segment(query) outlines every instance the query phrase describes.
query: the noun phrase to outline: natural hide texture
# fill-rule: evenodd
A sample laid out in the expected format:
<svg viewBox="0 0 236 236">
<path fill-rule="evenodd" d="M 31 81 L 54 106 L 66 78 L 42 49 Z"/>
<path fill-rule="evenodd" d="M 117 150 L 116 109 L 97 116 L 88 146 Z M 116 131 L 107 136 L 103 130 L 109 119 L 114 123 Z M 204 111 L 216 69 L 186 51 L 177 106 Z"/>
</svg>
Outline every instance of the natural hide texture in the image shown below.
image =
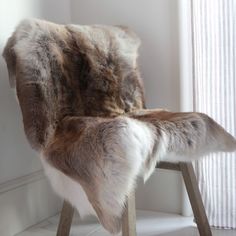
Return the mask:
<svg viewBox="0 0 236 236">
<path fill-rule="evenodd" d="M 55 191 L 77 208 L 81 215 L 93 214 L 97 216 L 102 225 L 113 234 L 118 233 L 121 228 L 121 220 L 126 198 L 134 189 L 138 175 L 147 180 L 155 168 L 157 161 L 193 161 L 210 152 L 223 151 L 234 151 L 236 147 L 236 140 L 219 125 L 205 114 L 197 113 L 174 113 L 162 110 L 143 110 L 144 104 L 143 91 L 137 67 L 137 52 L 140 42 L 133 32 L 124 27 L 100 26 L 64 26 L 38 20 L 28 20 L 22 22 L 8 41 L 4 51 L 4 56 L 6 60 L 12 85 L 16 84 L 17 95 L 22 112 L 25 132 L 30 143 L 40 154 L 45 171 Z"/>
<path fill-rule="evenodd" d="M 225 151 L 232 151 L 236 150 L 236 140 L 219 125 L 205 114 L 197 113 L 173 113 L 165 111 L 145 110 L 113 118 L 81 117 L 67 117 L 63 119 L 58 127 L 52 140 L 42 152 L 42 158 L 47 174 L 54 185 L 58 194 L 72 202 L 82 214 L 92 213 L 94 209 L 100 221 L 107 230 L 113 233 L 119 232 L 121 225 L 121 219 L 126 197 L 134 190 L 137 177 L 142 175 L 146 181 L 155 168 L 157 162 L 162 161 L 178 162 L 181 161 L 188 162 L 193 161 L 210 152 Z M 75 193 L 79 193 L 81 186 L 85 192 L 81 198 Z M 74 180 L 69 182 L 65 176 L 69 177 Z M 60 170 L 64 175 L 64 177 L 59 173 L 55 170 Z M 46 165 L 50 162 L 50 166 Z M 76 181 L 80 186 L 76 185 Z"/>
<path fill-rule="evenodd" d="M 19 24 L 16 30 L 8 41 L 3 54 L 7 63 L 10 78 L 10 82 L 12 86 L 16 85 L 17 94 L 23 115 L 23 120 L 25 132 L 31 145 L 34 149 L 39 150 L 45 146 L 57 124 L 63 118 L 70 115 L 85 116 L 115 116 L 144 107 L 144 99 L 140 76 L 137 67 L 137 52 L 140 42 L 136 35 L 130 30 L 124 27 L 116 26 L 118 27 L 97 25 L 91 26 L 59 25 L 40 20 L 25 20 Z"/>
</svg>

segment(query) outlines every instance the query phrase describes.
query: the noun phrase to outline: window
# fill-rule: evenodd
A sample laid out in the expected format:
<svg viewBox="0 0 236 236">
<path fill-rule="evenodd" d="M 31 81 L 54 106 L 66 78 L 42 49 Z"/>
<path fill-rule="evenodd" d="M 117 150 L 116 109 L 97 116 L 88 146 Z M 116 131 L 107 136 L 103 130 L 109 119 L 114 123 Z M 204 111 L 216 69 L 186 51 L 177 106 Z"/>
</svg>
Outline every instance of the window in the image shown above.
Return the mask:
<svg viewBox="0 0 236 236">
<path fill-rule="evenodd" d="M 193 50 L 194 104 L 195 110 L 209 114 L 212 117 L 234 136 L 236 136 L 236 60 L 236 0 L 192 0 L 192 34 Z M 213 226 L 228 228 L 236 228 L 236 153 L 230 154 L 221 153 L 209 155 L 210 157 L 196 163 L 196 171 L 199 183 L 199 186 L 203 196 L 203 200 L 210 223 Z"/>
</svg>

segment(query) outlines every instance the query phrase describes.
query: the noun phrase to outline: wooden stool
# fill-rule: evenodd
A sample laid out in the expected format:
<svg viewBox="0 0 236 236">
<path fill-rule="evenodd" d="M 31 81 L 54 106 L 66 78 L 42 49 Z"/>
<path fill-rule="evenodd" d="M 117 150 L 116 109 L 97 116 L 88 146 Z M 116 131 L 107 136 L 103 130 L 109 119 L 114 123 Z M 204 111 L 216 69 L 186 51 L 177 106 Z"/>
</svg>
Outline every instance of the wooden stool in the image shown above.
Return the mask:
<svg viewBox="0 0 236 236">
<path fill-rule="evenodd" d="M 157 165 L 157 169 L 158 168 L 181 171 L 188 194 L 194 215 L 197 225 L 200 236 L 212 236 L 211 230 L 205 211 L 198 185 L 192 164 L 190 163 L 179 163 L 177 164 L 165 162 L 162 162 Z M 127 200 L 126 209 L 123 215 L 122 224 L 122 236 L 136 236 L 136 219 L 135 200 L 135 196 L 133 193 Z M 58 227 L 57 236 L 69 236 L 72 221 L 74 210 L 72 206 L 64 200 L 64 202 Z"/>
</svg>

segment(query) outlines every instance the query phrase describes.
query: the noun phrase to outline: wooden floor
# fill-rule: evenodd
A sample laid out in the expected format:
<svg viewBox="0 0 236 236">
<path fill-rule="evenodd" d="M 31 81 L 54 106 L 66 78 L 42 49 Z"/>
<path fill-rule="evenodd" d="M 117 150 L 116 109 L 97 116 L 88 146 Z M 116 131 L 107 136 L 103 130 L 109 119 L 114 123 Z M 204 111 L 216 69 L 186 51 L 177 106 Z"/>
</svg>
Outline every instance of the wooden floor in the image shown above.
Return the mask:
<svg viewBox="0 0 236 236">
<path fill-rule="evenodd" d="M 137 211 L 137 230 L 138 236 L 199 236 L 196 226 L 193 222 L 193 219 L 190 217 L 182 217 L 182 216 L 163 213 L 152 212 L 142 211 Z M 81 221 L 76 214 L 73 220 L 73 225 L 71 231 L 71 236 L 109 236 L 109 234 L 97 223 L 95 219 L 89 219 Z M 59 219 L 59 214 L 40 223 L 17 235 L 18 236 L 55 236 L 58 223 Z M 213 230 L 213 236 L 236 236 L 236 231 L 230 230 Z"/>
</svg>

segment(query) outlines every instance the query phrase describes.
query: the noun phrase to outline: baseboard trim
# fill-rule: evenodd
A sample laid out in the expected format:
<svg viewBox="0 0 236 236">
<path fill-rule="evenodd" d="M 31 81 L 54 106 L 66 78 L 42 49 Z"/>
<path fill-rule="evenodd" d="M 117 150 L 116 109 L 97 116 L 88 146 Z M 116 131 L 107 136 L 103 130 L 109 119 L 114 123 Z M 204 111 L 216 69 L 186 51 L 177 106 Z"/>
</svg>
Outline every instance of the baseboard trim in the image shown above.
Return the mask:
<svg viewBox="0 0 236 236">
<path fill-rule="evenodd" d="M 0 235 L 9 236 L 13 236 L 21 232 L 27 228 L 59 212 L 62 205 L 62 201 L 56 196 L 42 170 L 40 170 L 25 176 L 15 179 L 6 182 L 0 185 Z"/>
<path fill-rule="evenodd" d="M 18 178 L 7 181 L 1 184 L 0 185 L 0 194 L 7 193 L 5 192 L 11 191 L 18 188 L 28 184 L 31 183 L 38 181 L 44 178 L 46 178 L 43 170 L 39 170 L 24 176 L 22 176 Z"/>
</svg>

